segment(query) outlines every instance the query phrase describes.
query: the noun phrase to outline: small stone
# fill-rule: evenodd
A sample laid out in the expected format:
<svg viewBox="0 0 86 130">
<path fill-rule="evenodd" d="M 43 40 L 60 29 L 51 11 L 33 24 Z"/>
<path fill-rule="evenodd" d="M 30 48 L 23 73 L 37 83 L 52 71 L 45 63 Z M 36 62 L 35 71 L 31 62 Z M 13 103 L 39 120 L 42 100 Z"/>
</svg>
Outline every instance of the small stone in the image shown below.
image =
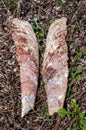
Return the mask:
<svg viewBox="0 0 86 130">
<path fill-rule="evenodd" d="M 33 0 L 37 3 L 40 3 L 40 0 Z"/>
<path fill-rule="evenodd" d="M 65 39 L 67 32 L 67 28 L 66 23 L 67 19 L 64 17 L 61 18 L 56 20 L 52 23 L 49 29 L 49 30 L 46 42 L 46 47 L 44 55 L 43 66 L 42 72 L 44 81 L 45 83 L 45 90 L 46 90 L 48 106 L 49 110 L 49 114 L 51 115 L 58 111 L 58 109 L 63 108 L 63 106 L 65 98 L 67 88 L 68 78 L 68 62 L 67 64 L 68 58 L 68 50 L 67 45 Z"/>
<path fill-rule="evenodd" d="M 22 107 L 22 115 L 21 115 L 22 117 L 27 114 L 30 110 L 34 109 L 35 100 L 36 96 L 37 87 L 38 83 L 38 68 L 39 64 L 38 51 L 38 45 L 36 37 L 32 28 L 30 24 L 26 21 L 17 19 L 18 18 L 14 18 L 12 22 L 12 37 L 14 41 L 16 47 L 16 51 L 18 58 L 18 63 L 20 66 L 20 73 L 21 89 Z"/>
</svg>

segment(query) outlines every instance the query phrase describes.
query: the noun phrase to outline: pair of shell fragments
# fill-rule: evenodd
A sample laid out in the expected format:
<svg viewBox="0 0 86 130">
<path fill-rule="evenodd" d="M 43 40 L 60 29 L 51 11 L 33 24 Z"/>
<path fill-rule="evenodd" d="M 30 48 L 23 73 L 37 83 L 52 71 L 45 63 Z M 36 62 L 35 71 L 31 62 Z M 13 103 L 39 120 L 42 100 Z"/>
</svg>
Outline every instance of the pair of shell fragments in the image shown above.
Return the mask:
<svg viewBox="0 0 86 130">
<path fill-rule="evenodd" d="M 50 26 L 46 42 L 46 48 L 45 50 L 43 64 L 42 73 L 45 84 L 45 88 L 47 96 L 47 101 L 49 110 L 49 114 L 51 115 L 56 112 L 61 108 L 63 107 L 65 97 L 67 88 L 68 76 L 68 62 L 67 64 L 68 58 L 68 54 L 67 45 L 65 41 L 65 37 L 67 33 L 66 18 L 63 17 L 63 18 L 58 19 L 54 22 Z M 38 47 L 38 43 L 34 32 L 30 24 L 26 21 L 15 18 L 12 22 L 12 37 L 14 41 L 16 48 L 16 52 L 18 56 L 18 63 L 20 66 L 20 78 L 21 86 L 22 110 L 22 117 L 27 114 L 30 110 L 34 109 L 35 102 L 37 89 L 38 84 L 39 56 Z"/>
</svg>

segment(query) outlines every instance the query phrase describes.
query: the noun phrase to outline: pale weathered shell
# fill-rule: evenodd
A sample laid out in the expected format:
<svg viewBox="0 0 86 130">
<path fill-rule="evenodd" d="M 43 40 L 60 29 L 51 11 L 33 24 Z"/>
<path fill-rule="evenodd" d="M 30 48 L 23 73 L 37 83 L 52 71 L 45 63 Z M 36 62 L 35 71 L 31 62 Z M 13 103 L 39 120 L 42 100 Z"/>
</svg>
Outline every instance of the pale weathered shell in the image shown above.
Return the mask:
<svg viewBox="0 0 86 130">
<path fill-rule="evenodd" d="M 12 25 L 12 37 L 14 41 L 16 48 L 16 52 L 18 56 L 18 63 L 20 66 L 20 75 L 21 87 L 22 107 L 22 116 L 21 114 L 22 118 L 25 114 L 32 109 L 34 109 L 35 100 L 36 96 L 36 92 L 38 83 L 38 74 L 39 60 L 38 49 L 38 45 L 36 37 L 32 28 L 30 24 L 26 21 L 17 19 L 16 17 L 14 20 L 13 18 Z"/>
<path fill-rule="evenodd" d="M 65 39 L 65 37 L 67 33 L 67 28 L 66 23 L 67 19 L 64 17 L 61 18 L 56 20 L 52 23 L 49 29 L 49 30 L 46 42 L 46 47 L 44 55 L 43 66 L 42 72 L 44 81 L 45 83 L 45 87 L 47 95 L 47 99 L 49 111 L 49 114 L 52 115 L 54 113 L 58 111 L 58 109 L 62 108 L 64 103 L 67 88 L 68 76 L 68 62 L 67 64 L 68 58 L 68 50 L 67 45 Z"/>
</svg>

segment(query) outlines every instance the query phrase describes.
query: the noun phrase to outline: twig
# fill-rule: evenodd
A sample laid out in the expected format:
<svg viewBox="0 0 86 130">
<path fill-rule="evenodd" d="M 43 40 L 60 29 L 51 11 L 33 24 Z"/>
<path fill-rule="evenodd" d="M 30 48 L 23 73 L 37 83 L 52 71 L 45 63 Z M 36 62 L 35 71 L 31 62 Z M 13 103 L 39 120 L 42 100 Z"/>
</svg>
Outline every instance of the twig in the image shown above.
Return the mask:
<svg viewBox="0 0 86 130">
<path fill-rule="evenodd" d="M 30 2 L 37 6 L 39 8 L 48 15 L 52 18 L 53 18 L 48 12 L 38 5 L 34 2 L 35 1 L 30 0 Z"/>
<path fill-rule="evenodd" d="M 86 91 L 82 92 L 76 99 L 76 100 L 80 100 L 81 97 L 85 94 L 86 94 Z"/>
<path fill-rule="evenodd" d="M 76 9 L 76 10 L 72 17 L 71 22 L 68 26 L 69 28 L 73 22 L 74 17 L 76 20 L 77 14 L 77 13 L 80 9 L 82 7 L 78 5 L 78 9 Z M 79 4 L 80 4 L 80 3 L 79 2 Z"/>
<path fill-rule="evenodd" d="M 84 33 L 82 32 L 80 27 L 77 21 L 77 20 L 76 18 L 76 23 L 80 31 L 80 32 L 84 38 Z"/>
<path fill-rule="evenodd" d="M 0 109 L 0 113 L 10 112 L 14 110 L 3 109 Z"/>
<path fill-rule="evenodd" d="M 13 13 L 13 18 L 16 16 L 18 19 L 20 17 L 21 7 L 22 0 L 19 0 L 17 4 L 17 6 Z"/>
<path fill-rule="evenodd" d="M 8 13 L 9 14 L 11 14 L 10 10 L 8 9 L 3 0 L 1 0 L 1 1 Z"/>
<path fill-rule="evenodd" d="M 18 19 L 20 17 L 21 7 L 22 0 L 19 0 L 18 4 L 17 2 L 17 7 L 16 11 Z"/>
</svg>

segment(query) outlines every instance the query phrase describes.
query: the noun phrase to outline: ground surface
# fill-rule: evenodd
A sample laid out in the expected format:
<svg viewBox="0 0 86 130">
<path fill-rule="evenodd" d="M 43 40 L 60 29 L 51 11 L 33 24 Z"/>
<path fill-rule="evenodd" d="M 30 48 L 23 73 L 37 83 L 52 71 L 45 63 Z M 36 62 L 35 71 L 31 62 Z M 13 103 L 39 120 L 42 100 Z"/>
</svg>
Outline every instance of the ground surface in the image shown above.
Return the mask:
<svg viewBox="0 0 86 130">
<path fill-rule="evenodd" d="M 44 50 L 46 42 L 45 41 L 48 30 L 50 24 L 54 19 L 59 18 L 63 16 L 67 17 L 68 21 L 67 26 L 68 24 L 68 33 L 66 39 L 69 51 L 69 68 L 73 68 L 72 70 L 70 69 L 68 88 L 68 89 L 64 105 L 64 108 L 67 109 L 67 108 L 72 109 L 71 104 L 71 98 L 75 98 L 81 109 L 81 111 L 86 112 L 86 54 L 86 39 L 85 35 L 86 23 L 86 1 L 84 0 L 65 0 L 65 3 L 58 5 L 58 3 L 54 0 L 23 0 L 22 3 L 19 9 L 16 3 L 17 3 L 17 1 L 13 2 L 13 0 L 1 0 L 0 3 L 0 130 L 72 130 L 72 127 L 74 123 L 74 119 L 70 117 L 61 117 L 56 113 L 52 116 L 46 116 L 47 110 L 46 94 L 44 89 L 43 84 L 41 73 L 41 68 Z M 26 20 L 31 23 L 37 35 L 39 43 L 40 59 L 40 70 L 39 83 L 36 102 L 34 111 L 29 112 L 24 118 L 20 117 L 21 107 L 21 103 L 20 96 L 21 92 L 20 81 L 19 67 L 17 61 L 14 42 L 12 41 L 11 34 L 11 25 L 10 21 L 11 17 L 18 17 L 22 19 Z M 80 71 L 76 72 L 76 70 L 80 67 L 84 68 L 84 71 Z"/>
</svg>

